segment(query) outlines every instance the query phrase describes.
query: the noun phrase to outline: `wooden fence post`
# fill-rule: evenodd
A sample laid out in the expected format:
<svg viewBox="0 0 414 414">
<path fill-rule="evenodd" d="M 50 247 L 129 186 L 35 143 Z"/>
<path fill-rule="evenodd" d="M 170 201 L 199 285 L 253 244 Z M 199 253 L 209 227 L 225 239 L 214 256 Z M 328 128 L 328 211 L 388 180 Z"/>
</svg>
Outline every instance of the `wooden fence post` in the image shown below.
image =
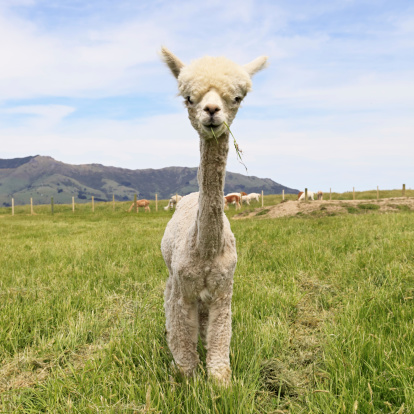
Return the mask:
<svg viewBox="0 0 414 414">
<path fill-rule="evenodd" d="M 402 196 L 405 197 L 406 193 L 406 186 L 407 185 L 403 184 L 402 189 Z"/>
<path fill-rule="evenodd" d="M 92 212 L 94 212 L 94 196 L 92 196 L 92 201 L 91 199 L 92 203 Z"/>
<path fill-rule="evenodd" d="M 308 190 L 309 189 L 305 188 L 305 202 L 308 202 Z"/>
<path fill-rule="evenodd" d="M 284 188 L 282 191 L 282 200 L 285 200 Z"/>
<path fill-rule="evenodd" d="M 377 200 L 379 200 L 379 186 L 377 186 Z"/>
<path fill-rule="evenodd" d="M 12 198 L 12 216 L 14 216 L 14 198 Z"/>
<path fill-rule="evenodd" d="M 353 187 L 353 200 L 355 200 L 355 187 Z"/>
<path fill-rule="evenodd" d="M 30 198 L 31 210 L 31 214 L 32 216 L 34 212 L 33 211 L 33 198 Z"/>
<path fill-rule="evenodd" d="M 332 199 L 332 192 L 330 187 L 330 202 Z"/>
<path fill-rule="evenodd" d="M 156 210 L 157 212 L 158 210 L 158 196 L 156 192 L 155 196 Z"/>
<path fill-rule="evenodd" d="M 264 193 L 262 189 L 262 209 L 264 206 Z"/>
<path fill-rule="evenodd" d="M 74 196 L 72 196 L 72 208 L 73 214 L 75 211 L 75 205 Z"/>
<path fill-rule="evenodd" d="M 113 212 L 115 209 L 115 198 L 113 193 L 112 203 L 113 205 Z"/>
<path fill-rule="evenodd" d="M 51 214 L 54 215 L 54 199 L 52 195 L 51 200 Z"/>
</svg>

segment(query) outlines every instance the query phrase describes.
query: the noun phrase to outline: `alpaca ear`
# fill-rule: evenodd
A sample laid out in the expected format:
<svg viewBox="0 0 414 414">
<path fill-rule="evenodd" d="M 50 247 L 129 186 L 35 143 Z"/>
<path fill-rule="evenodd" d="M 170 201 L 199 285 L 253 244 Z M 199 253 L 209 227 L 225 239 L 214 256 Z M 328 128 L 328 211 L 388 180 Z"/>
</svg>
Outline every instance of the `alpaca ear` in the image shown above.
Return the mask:
<svg viewBox="0 0 414 414">
<path fill-rule="evenodd" d="M 250 76 L 252 76 L 259 71 L 266 67 L 266 65 L 268 57 L 266 56 L 262 56 L 257 58 L 251 62 L 243 66 Z"/>
<path fill-rule="evenodd" d="M 183 67 L 185 66 L 184 63 L 165 47 L 163 46 L 161 49 L 161 56 L 163 60 L 168 66 L 175 77 L 178 78 L 180 72 Z"/>
</svg>

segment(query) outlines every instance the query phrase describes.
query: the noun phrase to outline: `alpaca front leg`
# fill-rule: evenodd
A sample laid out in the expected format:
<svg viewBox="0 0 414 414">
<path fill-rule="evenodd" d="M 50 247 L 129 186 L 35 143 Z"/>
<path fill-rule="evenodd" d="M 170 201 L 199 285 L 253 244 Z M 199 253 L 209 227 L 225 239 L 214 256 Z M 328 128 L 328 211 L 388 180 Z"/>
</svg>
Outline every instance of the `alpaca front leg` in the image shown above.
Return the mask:
<svg viewBox="0 0 414 414">
<path fill-rule="evenodd" d="M 231 374 L 229 354 L 230 349 L 231 329 L 231 295 L 223 300 L 213 302 L 210 307 L 209 314 L 207 338 L 207 368 L 209 376 L 226 386 L 230 381 Z"/>
<path fill-rule="evenodd" d="M 183 298 L 175 297 L 172 293 L 169 298 L 166 297 L 165 307 L 166 315 L 166 320 L 167 342 L 173 356 L 175 362 L 180 372 L 186 376 L 191 376 L 199 363 L 199 357 L 197 352 L 198 320 L 197 303 L 187 303 Z"/>
</svg>

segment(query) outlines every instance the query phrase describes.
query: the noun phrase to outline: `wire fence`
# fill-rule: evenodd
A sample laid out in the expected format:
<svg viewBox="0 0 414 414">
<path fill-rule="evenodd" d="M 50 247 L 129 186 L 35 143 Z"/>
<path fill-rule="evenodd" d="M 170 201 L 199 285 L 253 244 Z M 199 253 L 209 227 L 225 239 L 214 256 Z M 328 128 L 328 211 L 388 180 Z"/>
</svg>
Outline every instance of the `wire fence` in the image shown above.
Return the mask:
<svg viewBox="0 0 414 414">
<path fill-rule="evenodd" d="M 35 205 L 31 197 L 29 204 L 21 204 L 15 205 L 15 200 L 11 197 L 11 206 L 0 208 L 0 214 L 12 214 L 10 215 L 23 214 L 30 215 L 64 213 L 72 212 L 73 214 L 102 212 L 117 212 L 156 213 L 173 210 L 177 203 L 170 205 L 170 200 L 158 200 L 157 193 L 154 200 L 139 199 L 135 193 L 133 200 L 119 201 L 115 201 L 115 195 L 112 196 L 112 201 L 95 201 L 95 197 L 92 195 L 90 202 L 84 202 L 76 201 L 74 196 L 71 204 L 56 204 L 53 195 L 50 200 L 50 204 L 39 204 Z M 380 190 L 378 186 L 376 190 L 363 191 L 357 192 L 353 186 L 352 191 L 341 193 L 333 192 L 331 188 L 323 194 L 319 198 L 324 201 L 341 200 L 358 200 L 369 199 L 371 200 L 398 197 L 414 197 L 414 190 L 407 189 L 404 183 L 400 190 Z M 273 194 L 265 195 L 262 190 L 260 201 L 251 203 L 256 207 L 275 204 L 281 201 L 298 200 L 298 194 L 285 194 L 284 189 L 281 194 Z M 316 199 L 318 193 L 312 193 L 305 187 L 304 195 L 301 199 L 306 202 Z"/>
</svg>

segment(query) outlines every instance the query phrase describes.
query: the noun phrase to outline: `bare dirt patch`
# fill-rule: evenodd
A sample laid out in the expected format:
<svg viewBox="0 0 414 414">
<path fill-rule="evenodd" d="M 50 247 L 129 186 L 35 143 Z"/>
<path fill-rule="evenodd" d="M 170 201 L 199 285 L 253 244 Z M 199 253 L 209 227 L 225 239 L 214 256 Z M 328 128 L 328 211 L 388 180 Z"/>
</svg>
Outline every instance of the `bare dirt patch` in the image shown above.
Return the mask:
<svg viewBox="0 0 414 414">
<path fill-rule="evenodd" d="M 240 219 L 251 218 L 257 216 L 264 218 L 274 218 L 296 216 L 316 216 L 316 217 L 342 214 L 367 213 L 374 211 L 385 212 L 393 212 L 414 210 L 414 198 L 402 197 L 391 198 L 376 200 L 318 200 L 306 202 L 300 201 L 286 201 L 273 206 L 267 206 L 264 208 L 259 208 L 247 214 L 243 213 L 234 216 L 233 219 Z"/>
</svg>

